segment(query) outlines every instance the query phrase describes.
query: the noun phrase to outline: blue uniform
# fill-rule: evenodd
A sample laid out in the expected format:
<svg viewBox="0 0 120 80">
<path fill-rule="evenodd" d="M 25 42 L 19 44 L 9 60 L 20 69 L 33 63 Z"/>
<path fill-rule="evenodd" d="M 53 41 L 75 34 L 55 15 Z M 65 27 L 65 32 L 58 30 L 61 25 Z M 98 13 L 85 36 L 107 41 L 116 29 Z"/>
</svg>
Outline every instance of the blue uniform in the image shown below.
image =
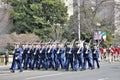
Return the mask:
<svg viewBox="0 0 120 80">
<path fill-rule="evenodd" d="M 84 66 L 83 67 L 84 62 L 83 55 L 83 48 L 81 47 L 75 47 L 74 50 L 75 59 L 74 64 L 74 70 L 77 70 L 80 66 L 81 68 L 82 70 Z"/>
<path fill-rule="evenodd" d="M 50 68 L 54 69 L 55 65 L 54 60 L 54 51 L 53 47 L 50 48 L 49 46 L 47 50 L 48 54 L 47 52 L 48 55 L 49 67 Z"/>
<path fill-rule="evenodd" d="M 73 69 L 73 55 L 74 49 L 69 47 L 66 47 L 66 51 L 65 54 L 66 52 L 65 56 L 66 54 L 66 59 L 65 66 L 66 70 L 69 70 L 69 64 L 71 64 L 71 68 Z"/>
<path fill-rule="evenodd" d="M 38 48 L 36 55 L 37 59 L 36 68 L 39 69 L 41 68 L 42 64 L 42 48 Z"/>
<path fill-rule="evenodd" d="M 28 52 L 29 48 L 25 48 L 24 50 L 23 48 L 23 63 L 24 61 L 23 66 L 26 71 L 27 70 L 28 58 Z"/>
<path fill-rule="evenodd" d="M 21 73 L 23 71 L 22 62 L 22 57 L 23 51 L 22 53 L 22 48 L 16 48 L 13 56 L 14 58 L 14 59 L 13 63 L 14 61 L 12 71 L 15 72 L 17 64 L 19 66 L 20 70 Z"/>
<path fill-rule="evenodd" d="M 100 68 L 99 61 L 98 62 L 99 54 L 99 50 L 97 49 L 92 49 L 92 53 L 93 61 L 93 68 L 95 68 L 95 64 L 94 66 L 95 60 L 97 64 L 97 68 Z"/>
<path fill-rule="evenodd" d="M 48 59 L 47 52 L 47 48 L 43 47 L 45 48 L 42 48 L 41 52 L 42 50 L 41 54 L 42 66 L 44 68 L 47 70 L 49 66 L 48 65 Z"/>
<path fill-rule="evenodd" d="M 40 70 L 39 66 L 40 57 L 39 54 L 39 48 L 36 48 L 35 52 L 34 56 L 35 55 L 34 64 L 38 70 L 39 68 Z"/>
<path fill-rule="evenodd" d="M 45 50 L 45 54 L 43 55 L 45 55 L 44 59 L 45 69 L 47 70 L 49 68 L 49 64 L 48 53 L 48 48 L 46 46 Z"/>
<path fill-rule="evenodd" d="M 58 58 L 61 65 L 61 68 L 64 69 L 65 63 L 65 48 L 63 47 L 60 48 L 59 56 L 58 57 L 60 58 Z"/>
<path fill-rule="evenodd" d="M 58 69 L 61 63 L 61 68 L 64 69 L 65 61 L 65 51 L 64 47 L 60 47 L 58 50 L 60 51 L 57 51 L 56 56 L 56 69 Z"/>
<path fill-rule="evenodd" d="M 60 60 L 59 62 L 60 57 L 60 53 L 58 53 L 59 48 L 58 47 L 54 47 L 53 52 L 55 55 L 55 70 L 59 70 L 58 69 L 60 65 Z"/>
<path fill-rule="evenodd" d="M 83 51 L 84 55 L 83 53 L 84 59 L 84 68 L 85 70 L 87 66 L 86 65 L 87 61 L 88 63 L 89 68 L 93 69 L 91 68 L 93 68 L 92 63 L 92 53 L 90 48 L 86 49 L 88 48 L 84 48 L 84 53 Z"/>
<path fill-rule="evenodd" d="M 29 57 L 29 68 L 33 70 L 34 68 L 34 62 L 35 58 L 34 51 L 35 53 L 35 48 L 31 48 L 30 50 Z"/>
</svg>

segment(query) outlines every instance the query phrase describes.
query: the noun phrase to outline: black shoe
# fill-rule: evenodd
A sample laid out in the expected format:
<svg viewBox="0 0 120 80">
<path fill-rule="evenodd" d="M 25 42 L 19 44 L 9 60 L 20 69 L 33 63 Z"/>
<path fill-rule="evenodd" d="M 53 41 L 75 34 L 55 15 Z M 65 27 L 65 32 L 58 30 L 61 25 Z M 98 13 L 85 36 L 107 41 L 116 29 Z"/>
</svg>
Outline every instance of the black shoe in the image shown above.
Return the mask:
<svg viewBox="0 0 120 80">
<path fill-rule="evenodd" d="M 80 69 L 80 71 L 83 71 L 85 69 Z"/>
<path fill-rule="evenodd" d="M 83 69 L 80 70 L 82 71 L 87 70 L 83 68 Z"/>
<path fill-rule="evenodd" d="M 67 68 L 65 71 L 69 71 Z"/>
<path fill-rule="evenodd" d="M 22 70 L 18 72 L 23 72 L 23 70 Z"/>
<path fill-rule="evenodd" d="M 15 73 L 15 71 L 13 70 L 10 72 Z"/>
<path fill-rule="evenodd" d="M 101 67 L 96 68 L 99 69 Z"/>
<path fill-rule="evenodd" d="M 31 70 L 34 70 L 34 68 L 31 68 Z"/>
<path fill-rule="evenodd" d="M 91 70 L 92 70 L 96 68 L 91 68 Z"/>
<path fill-rule="evenodd" d="M 57 67 L 55 70 L 56 71 L 58 71 Z"/>
<path fill-rule="evenodd" d="M 40 70 L 40 68 L 37 69 Z"/>
<path fill-rule="evenodd" d="M 74 71 L 77 71 L 77 69 L 74 69 Z"/>
</svg>

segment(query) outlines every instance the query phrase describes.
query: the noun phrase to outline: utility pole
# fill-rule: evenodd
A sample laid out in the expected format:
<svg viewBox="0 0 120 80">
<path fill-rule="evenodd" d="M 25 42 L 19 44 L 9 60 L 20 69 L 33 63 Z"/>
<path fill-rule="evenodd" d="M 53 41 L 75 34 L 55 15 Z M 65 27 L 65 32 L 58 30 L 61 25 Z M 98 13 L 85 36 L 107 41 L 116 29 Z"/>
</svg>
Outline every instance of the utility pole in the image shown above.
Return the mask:
<svg viewBox="0 0 120 80">
<path fill-rule="evenodd" d="M 80 0 L 77 0 L 78 5 L 77 10 L 78 8 L 78 38 L 80 42 L 81 37 L 80 24 Z"/>
</svg>

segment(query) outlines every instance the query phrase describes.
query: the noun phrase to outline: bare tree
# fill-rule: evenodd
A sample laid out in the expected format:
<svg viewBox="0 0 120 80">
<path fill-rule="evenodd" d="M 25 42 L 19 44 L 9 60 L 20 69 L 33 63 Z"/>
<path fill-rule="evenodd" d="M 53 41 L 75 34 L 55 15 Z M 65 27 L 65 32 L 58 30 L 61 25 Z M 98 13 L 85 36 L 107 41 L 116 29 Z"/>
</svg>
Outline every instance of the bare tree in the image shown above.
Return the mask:
<svg viewBox="0 0 120 80">
<path fill-rule="evenodd" d="M 114 1 L 112 0 L 81 0 L 81 4 L 80 8 L 81 12 L 79 13 L 81 13 L 80 18 L 81 16 L 81 22 L 80 20 L 81 26 L 81 32 L 85 31 L 92 35 L 94 31 L 95 30 L 97 25 L 95 24 L 99 23 L 102 25 L 98 27 L 100 27 L 100 28 L 104 26 L 107 26 L 113 30 L 114 26 L 113 25 L 114 15 L 113 17 L 114 13 Z M 77 31 L 78 28 L 77 27 L 78 22 L 77 19 L 77 14 L 78 14 L 76 10 L 76 8 L 73 16 L 72 16 L 70 21 L 69 22 L 69 28 L 73 30 L 77 33 L 78 29 Z M 107 14 L 107 11 L 106 13 L 104 12 L 104 8 L 106 10 L 107 8 L 105 7 L 107 6 L 111 6 L 110 9 L 111 7 L 110 11 L 111 9 L 111 14 Z M 106 14 L 102 15 L 99 15 L 100 13 L 104 13 Z M 108 15 L 110 16 L 105 17 L 103 16 Z M 106 20 L 106 22 L 104 21 L 103 23 L 103 20 Z M 104 6 L 105 4 L 106 6 Z M 102 17 L 104 18 L 101 18 Z M 110 27 L 111 26 L 113 27 Z"/>
</svg>

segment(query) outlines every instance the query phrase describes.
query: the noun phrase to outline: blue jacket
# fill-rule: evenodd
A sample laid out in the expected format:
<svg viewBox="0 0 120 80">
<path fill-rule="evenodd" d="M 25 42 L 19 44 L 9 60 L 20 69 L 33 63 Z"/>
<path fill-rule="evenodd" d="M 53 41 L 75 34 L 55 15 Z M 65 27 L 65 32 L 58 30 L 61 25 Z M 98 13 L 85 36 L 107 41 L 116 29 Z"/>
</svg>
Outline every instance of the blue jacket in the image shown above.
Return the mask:
<svg viewBox="0 0 120 80">
<path fill-rule="evenodd" d="M 86 49 L 88 48 L 84 48 L 83 54 L 84 58 L 92 58 L 92 53 L 90 48 Z"/>
<path fill-rule="evenodd" d="M 64 58 L 65 56 L 64 52 L 65 54 L 65 48 L 63 47 L 61 48 L 60 49 L 60 58 Z"/>
<path fill-rule="evenodd" d="M 83 47 L 77 47 L 76 53 L 79 58 L 83 58 Z"/>
<path fill-rule="evenodd" d="M 25 48 L 24 50 L 23 48 L 23 59 L 27 59 L 28 57 L 28 52 L 29 48 Z"/>
<path fill-rule="evenodd" d="M 73 58 L 74 48 L 66 47 L 66 53 L 65 51 L 66 54 L 66 58 Z"/>
<path fill-rule="evenodd" d="M 16 48 L 15 50 L 14 57 L 15 55 L 15 60 L 22 60 L 22 56 L 23 52 L 22 53 L 22 48 Z"/>
<path fill-rule="evenodd" d="M 99 58 L 99 49 L 92 49 L 92 57 L 95 58 Z"/>
</svg>

